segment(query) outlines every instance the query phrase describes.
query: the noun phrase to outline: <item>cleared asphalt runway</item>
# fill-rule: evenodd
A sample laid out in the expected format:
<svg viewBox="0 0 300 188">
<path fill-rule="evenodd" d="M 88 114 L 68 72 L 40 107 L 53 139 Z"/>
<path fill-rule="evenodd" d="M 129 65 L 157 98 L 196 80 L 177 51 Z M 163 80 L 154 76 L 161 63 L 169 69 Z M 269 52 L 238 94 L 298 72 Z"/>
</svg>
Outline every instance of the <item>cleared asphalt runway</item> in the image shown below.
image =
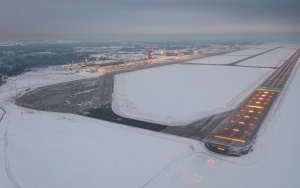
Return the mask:
<svg viewBox="0 0 300 188">
<path fill-rule="evenodd" d="M 292 55 L 277 69 L 258 87 L 251 93 L 249 97 L 245 98 L 239 106 L 225 119 L 204 139 L 206 147 L 211 150 L 220 153 L 232 155 L 241 155 L 249 152 L 259 129 L 267 116 L 271 108 L 272 108 L 283 91 L 298 65 L 300 54 L 300 48 L 296 49 Z"/>
<path fill-rule="evenodd" d="M 161 64 L 145 64 L 135 67 L 130 67 L 107 73 L 100 77 L 69 82 L 46 86 L 31 91 L 16 99 L 16 104 L 25 107 L 40 110 L 73 113 L 91 117 L 135 127 L 193 139 L 205 142 L 206 147 L 212 151 L 224 154 L 238 156 L 249 152 L 254 139 L 262 123 L 291 76 L 295 69 L 299 58 L 300 49 L 297 49 L 294 53 L 249 96 L 245 98 L 235 110 L 213 115 L 183 126 L 170 126 L 127 118 L 118 115 L 114 113 L 111 107 L 114 82 L 114 76 L 117 74 L 139 70 L 153 67 L 164 66 L 170 64 L 181 63 L 180 61 Z M 239 66 L 231 64 L 228 66 Z"/>
</svg>

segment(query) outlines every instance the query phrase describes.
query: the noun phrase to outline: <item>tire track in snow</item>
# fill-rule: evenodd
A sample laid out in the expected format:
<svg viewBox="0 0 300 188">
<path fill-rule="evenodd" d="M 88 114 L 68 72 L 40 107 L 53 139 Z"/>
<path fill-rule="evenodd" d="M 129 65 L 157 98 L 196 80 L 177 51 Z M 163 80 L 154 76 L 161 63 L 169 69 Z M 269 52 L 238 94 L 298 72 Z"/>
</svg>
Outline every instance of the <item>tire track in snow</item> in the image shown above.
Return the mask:
<svg viewBox="0 0 300 188">
<path fill-rule="evenodd" d="M 3 152 L 5 168 L 6 174 L 9 180 L 13 186 L 15 188 L 20 188 L 20 187 L 14 178 L 14 177 L 11 171 L 10 166 L 8 154 L 8 147 L 9 143 L 7 134 L 8 132 L 8 126 L 5 127 L 4 140 L 4 145 Z M 0 108 L 3 112 L 3 113 L 0 118 L 0 126 L 3 119 L 3 118 L 7 113 L 4 108 L 0 106 Z"/>
</svg>

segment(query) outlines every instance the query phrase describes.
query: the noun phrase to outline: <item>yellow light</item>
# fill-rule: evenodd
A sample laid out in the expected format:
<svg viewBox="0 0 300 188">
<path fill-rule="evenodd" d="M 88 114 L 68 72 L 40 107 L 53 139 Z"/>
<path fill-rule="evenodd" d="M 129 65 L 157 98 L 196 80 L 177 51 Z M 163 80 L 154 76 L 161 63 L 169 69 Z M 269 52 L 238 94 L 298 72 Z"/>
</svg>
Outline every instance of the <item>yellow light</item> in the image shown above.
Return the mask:
<svg viewBox="0 0 300 188">
<path fill-rule="evenodd" d="M 260 96 L 265 97 L 267 95 L 262 95 Z"/>
<path fill-rule="evenodd" d="M 257 101 L 256 104 L 260 104 L 262 102 Z"/>
<path fill-rule="evenodd" d="M 263 93 L 268 94 L 270 92 L 265 92 Z"/>
<path fill-rule="evenodd" d="M 255 108 L 260 109 L 264 108 L 262 106 L 250 105 L 246 105 L 246 107 L 251 108 Z"/>
<path fill-rule="evenodd" d="M 259 100 L 263 100 L 263 98 L 259 98 Z"/>
<path fill-rule="evenodd" d="M 254 111 L 253 110 L 249 110 L 249 113 L 253 113 Z"/>
<path fill-rule="evenodd" d="M 244 140 L 233 138 L 220 136 L 218 135 L 213 136 L 216 138 L 227 140 L 238 142 L 243 143 L 247 142 Z"/>
<path fill-rule="evenodd" d="M 225 149 L 220 147 L 216 148 L 221 151 L 225 151 Z"/>
<path fill-rule="evenodd" d="M 240 125 L 244 125 L 246 123 L 244 122 L 239 122 Z"/>
<path fill-rule="evenodd" d="M 233 129 L 234 132 L 239 132 L 239 129 Z"/>
</svg>

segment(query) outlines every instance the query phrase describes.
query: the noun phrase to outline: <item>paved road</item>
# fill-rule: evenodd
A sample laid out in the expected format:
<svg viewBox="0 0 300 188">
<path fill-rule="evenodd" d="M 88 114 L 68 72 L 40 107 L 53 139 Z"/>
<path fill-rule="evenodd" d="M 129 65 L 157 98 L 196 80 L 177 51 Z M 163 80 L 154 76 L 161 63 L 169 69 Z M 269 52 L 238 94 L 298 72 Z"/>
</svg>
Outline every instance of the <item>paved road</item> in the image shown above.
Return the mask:
<svg viewBox="0 0 300 188">
<path fill-rule="evenodd" d="M 170 126 L 127 118 L 118 115 L 114 113 L 111 107 L 114 80 L 114 76 L 117 74 L 176 63 L 181 62 L 175 62 L 160 64 L 144 65 L 137 67 L 126 68 L 111 72 L 97 78 L 86 79 L 82 80 L 42 87 L 32 91 L 20 97 L 16 101 L 17 104 L 22 106 L 39 110 L 74 113 L 113 122 L 164 133 L 193 139 L 206 142 L 206 147 L 211 150 L 220 153 L 231 155 L 241 155 L 251 151 L 251 146 L 259 128 L 289 79 L 296 67 L 300 49 L 298 49 L 266 80 L 248 97 L 233 111 L 226 112 L 201 119 L 188 125 L 176 126 Z M 238 65 L 229 65 L 233 67 Z"/>
<path fill-rule="evenodd" d="M 194 122 L 188 125 L 182 126 L 169 126 L 161 124 L 137 120 L 120 116 L 114 113 L 111 106 L 114 80 L 114 75 L 127 72 L 154 67 L 177 63 L 182 63 L 177 61 L 172 63 L 146 65 L 138 67 L 133 67 L 121 69 L 106 74 L 97 78 L 85 79 L 83 80 L 57 84 L 49 86 L 45 86 L 34 90 L 27 93 L 17 99 L 16 103 L 21 106 L 34 109 L 58 112 L 74 113 L 100 119 L 112 122 L 119 123 L 139 128 L 185 137 L 201 141 L 203 139 L 224 119 L 229 112 L 214 115 Z"/>
<path fill-rule="evenodd" d="M 251 151 L 251 147 L 259 129 L 280 95 L 283 91 L 298 65 L 300 54 L 300 48 L 297 48 L 291 56 L 258 87 L 225 119 L 217 126 L 217 128 L 204 139 L 207 148 L 215 152 L 233 155 L 241 155 Z"/>
</svg>

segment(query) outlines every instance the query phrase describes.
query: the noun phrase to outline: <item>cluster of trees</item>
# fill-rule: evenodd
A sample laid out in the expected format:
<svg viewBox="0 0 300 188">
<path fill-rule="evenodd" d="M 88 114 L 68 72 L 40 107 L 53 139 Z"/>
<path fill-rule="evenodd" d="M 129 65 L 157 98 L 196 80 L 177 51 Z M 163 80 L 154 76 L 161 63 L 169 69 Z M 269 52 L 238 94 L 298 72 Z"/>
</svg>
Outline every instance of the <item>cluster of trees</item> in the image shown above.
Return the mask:
<svg viewBox="0 0 300 188">
<path fill-rule="evenodd" d="M 77 53 L 72 46 L 68 45 L 54 45 L 37 44 L 33 45 L 23 46 L 18 46 L 0 47 L 0 74 L 11 76 L 20 74 L 27 70 L 27 69 L 39 67 L 45 67 L 55 65 L 60 65 L 69 63 L 74 62 L 81 62 L 89 58 L 89 53 Z M 2 52 L 13 52 L 13 56 L 12 54 L 7 55 Z"/>
</svg>

